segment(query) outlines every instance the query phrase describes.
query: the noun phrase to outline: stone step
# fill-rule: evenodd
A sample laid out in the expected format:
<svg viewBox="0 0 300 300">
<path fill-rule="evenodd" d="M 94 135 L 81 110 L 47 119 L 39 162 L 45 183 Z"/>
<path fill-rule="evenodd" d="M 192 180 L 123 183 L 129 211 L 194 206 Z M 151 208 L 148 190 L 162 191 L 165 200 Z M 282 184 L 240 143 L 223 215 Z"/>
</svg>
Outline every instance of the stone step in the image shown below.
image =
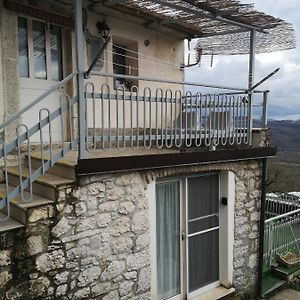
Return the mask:
<svg viewBox="0 0 300 300">
<path fill-rule="evenodd" d="M 57 196 L 56 194 L 59 186 L 64 186 L 73 184 L 74 182 L 73 180 L 50 174 L 43 174 L 33 182 L 32 186 L 33 190 L 33 194 L 39 195 L 52 200 L 56 200 Z M 7 169 L 8 173 L 8 180 L 9 184 L 13 186 L 17 186 L 20 184 L 18 167 L 10 167 Z M 22 169 L 22 178 L 27 179 L 29 172 L 27 167 L 23 166 Z"/>
<path fill-rule="evenodd" d="M 54 201 L 49 199 L 47 199 L 41 196 L 33 194 L 30 202 L 23 202 L 20 195 L 12 200 L 11 199 L 10 206 L 10 216 L 14 219 L 23 224 L 26 224 L 28 219 L 28 213 L 29 209 L 32 209 L 47 205 L 50 205 L 54 203 Z M 0 197 L 2 198 L 6 195 L 5 186 L 4 184 L 0 184 Z M 24 191 L 24 195 L 25 199 L 29 199 L 31 197 L 30 196 L 29 192 Z M 12 191 L 15 187 L 9 186 L 9 191 Z M 7 213 L 7 208 L 3 208 L 3 213 Z M 0 223 L 0 228 L 1 226 L 1 221 Z"/>
<path fill-rule="evenodd" d="M 62 159 L 55 163 L 55 165 L 48 170 L 47 171 L 48 174 L 50 174 L 62 177 L 73 180 L 76 180 L 76 173 L 75 164 L 67 157 L 63 157 Z M 37 152 L 33 152 L 31 155 L 31 166 L 33 169 L 37 169 L 41 167 L 42 163 L 41 154 Z M 46 161 L 50 160 L 50 158 L 49 153 L 45 153 L 44 156 L 44 160 Z M 26 163 L 28 167 L 28 155 L 26 155 Z"/>
<path fill-rule="evenodd" d="M 10 231 L 22 228 L 24 228 L 24 225 L 19 222 L 11 217 L 8 218 L 8 219 L 4 221 L 0 221 L 0 233 L 4 233 Z M 3 219 L 7 217 L 6 213 L 0 212 L 0 218 Z"/>
</svg>

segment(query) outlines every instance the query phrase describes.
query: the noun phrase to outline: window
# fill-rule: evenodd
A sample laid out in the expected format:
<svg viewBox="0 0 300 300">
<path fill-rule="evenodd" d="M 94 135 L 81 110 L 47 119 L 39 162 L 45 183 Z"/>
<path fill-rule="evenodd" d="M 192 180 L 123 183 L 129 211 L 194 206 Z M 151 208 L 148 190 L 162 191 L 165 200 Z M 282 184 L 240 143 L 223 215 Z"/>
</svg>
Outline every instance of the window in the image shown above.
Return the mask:
<svg viewBox="0 0 300 300">
<path fill-rule="evenodd" d="M 51 55 L 51 64 L 52 80 L 57 80 L 57 81 L 61 80 L 63 76 L 62 71 L 62 36 L 61 29 L 60 27 L 55 25 L 51 25 L 50 30 L 50 35 Z"/>
<path fill-rule="evenodd" d="M 33 45 L 34 61 L 34 72 L 35 76 L 33 77 L 40 79 L 47 79 L 46 60 L 46 52 L 45 29 L 45 25 L 43 22 L 33 21 L 32 24 Z"/>
<path fill-rule="evenodd" d="M 103 46 L 104 45 L 104 41 L 101 39 L 90 34 L 88 34 L 88 42 L 89 44 L 88 49 L 89 49 L 88 53 L 88 57 L 89 65 L 91 65 L 98 54 L 100 50 Z M 104 62 L 104 58 L 103 53 L 100 58 L 98 60 L 94 69 L 94 70 L 99 71 L 103 68 Z"/>
<path fill-rule="evenodd" d="M 27 20 L 23 18 L 19 18 L 18 21 L 18 37 L 19 57 L 19 73 L 21 77 L 29 77 L 29 69 L 28 48 L 28 33 Z"/>
<path fill-rule="evenodd" d="M 19 56 L 19 76 L 22 77 L 33 78 L 45 80 L 53 80 L 57 81 L 62 80 L 63 75 L 62 72 L 62 31 L 61 27 L 36 20 L 27 19 L 20 17 L 18 19 L 18 34 Z"/>
<path fill-rule="evenodd" d="M 191 298 L 195 297 L 211 288 L 218 286 L 221 282 L 220 273 L 220 228 L 221 224 L 220 217 L 220 175 L 217 173 L 206 174 L 176 179 L 165 180 L 156 184 L 155 189 L 155 255 L 155 274 L 153 278 L 155 281 L 155 291 L 157 299 L 181 299 L 186 297 Z"/>
<path fill-rule="evenodd" d="M 138 76 L 138 61 L 137 42 L 129 42 L 125 43 L 113 43 L 113 73 L 116 74 L 125 75 Z M 138 86 L 138 81 L 134 79 L 115 78 L 114 82 L 115 88 L 121 86 L 128 90 L 134 86 Z"/>
</svg>

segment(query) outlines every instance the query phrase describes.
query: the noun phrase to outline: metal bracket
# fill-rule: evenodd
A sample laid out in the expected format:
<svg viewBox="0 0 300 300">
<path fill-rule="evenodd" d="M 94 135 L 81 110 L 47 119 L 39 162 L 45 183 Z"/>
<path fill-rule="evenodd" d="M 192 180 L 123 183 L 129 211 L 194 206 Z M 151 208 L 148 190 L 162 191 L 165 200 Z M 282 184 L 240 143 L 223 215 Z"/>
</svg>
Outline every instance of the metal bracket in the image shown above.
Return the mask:
<svg viewBox="0 0 300 300">
<path fill-rule="evenodd" d="M 97 63 L 97 62 L 102 54 L 103 54 L 104 51 L 111 39 L 111 36 L 109 36 L 105 41 L 102 47 L 99 51 L 95 58 L 86 72 L 85 71 L 84 77 L 85 79 L 89 79 L 91 76 L 91 72 L 92 74 L 93 69 Z"/>
</svg>

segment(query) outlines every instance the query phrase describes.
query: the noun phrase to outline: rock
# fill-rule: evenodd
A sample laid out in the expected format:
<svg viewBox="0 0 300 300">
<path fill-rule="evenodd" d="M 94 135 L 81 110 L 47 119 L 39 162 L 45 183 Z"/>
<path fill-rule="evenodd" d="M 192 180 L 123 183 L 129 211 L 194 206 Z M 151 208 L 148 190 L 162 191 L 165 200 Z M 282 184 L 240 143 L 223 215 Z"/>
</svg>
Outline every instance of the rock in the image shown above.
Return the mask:
<svg viewBox="0 0 300 300">
<path fill-rule="evenodd" d="M 102 214 L 97 214 L 95 217 L 96 223 L 98 227 L 103 228 L 101 227 L 106 227 L 111 221 L 111 217 L 110 213 L 100 213 Z"/>
<path fill-rule="evenodd" d="M 120 237 L 115 238 L 111 241 L 111 245 L 112 253 L 115 254 L 116 254 L 124 252 L 129 252 L 133 245 L 133 242 L 131 238 L 130 237 L 122 236 Z"/>
<path fill-rule="evenodd" d="M 55 284 L 59 285 L 67 282 L 68 278 L 69 272 L 66 271 L 61 273 L 56 274 L 56 277 L 55 275 L 54 280 Z"/>
<path fill-rule="evenodd" d="M 12 277 L 12 275 L 6 271 L 4 271 L 0 273 L 0 287 L 3 287 Z"/>
<path fill-rule="evenodd" d="M 68 219 L 63 216 L 61 219 L 51 231 L 51 232 L 54 236 L 58 238 L 67 233 L 71 231 L 72 227 L 69 223 Z"/>
<path fill-rule="evenodd" d="M 103 272 L 101 276 L 101 280 L 103 281 L 107 281 L 110 280 L 119 275 L 125 271 L 125 262 L 123 261 L 114 261 L 109 264 L 109 265 Z"/>
<path fill-rule="evenodd" d="M 31 256 L 35 255 L 41 252 L 43 252 L 44 247 L 43 240 L 41 236 L 30 236 L 28 239 L 27 243 L 28 247 L 28 254 Z"/>
<path fill-rule="evenodd" d="M 116 291 L 111 291 L 111 292 L 102 298 L 102 300 L 119 300 L 119 296 L 118 291 L 114 290 Z"/>
<path fill-rule="evenodd" d="M 129 254 L 126 260 L 127 266 L 128 271 L 137 270 L 150 264 L 150 256 L 148 251 L 143 251 L 141 252 L 136 253 L 132 254 Z"/>
<path fill-rule="evenodd" d="M 145 233 L 147 234 L 144 234 L 138 237 L 136 241 L 136 250 L 139 251 L 149 246 L 149 242 L 150 236 L 149 238 L 149 233 Z"/>
<path fill-rule="evenodd" d="M 80 289 L 75 292 L 72 298 L 69 299 L 76 300 L 90 298 L 89 295 L 90 297 L 90 290 L 87 286 L 87 288 Z"/>
<path fill-rule="evenodd" d="M 11 264 L 11 252 L 8 250 L 4 250 L 0 252 L 0 267 L 3 267 L 8 265 Z"/>
<path fill-rule="evenodd" d="M 48 217 L 48 208 L 46 207 L 42 207 L 38 208 L 34 208 L 30 210 L 30 215 L 28 221 L 31 223 L 36 222 L 43 219 L 47 219 Z"/>
<path fill-rule="evenodd" d="M 36 279 L 31 281 L 29 289 L 31 295 L 35 297 L 35 298 L 45 296 L 47 292 L 50 282 L 48 278 L 44 277 L 40 277 Z"/>
<path fill-rule="evenodd" d="M 146 268 L 141 269 L 139 273 L 138 282 L 137 281 L 138 285 L 137 292 L 144 292 L 150 290 L 151 286 L 151 271 L 150 267 L 146 267 Z"/>
<path fill-rule="evenodd" d="M 93 266 L 81 272 L 78 278 L 78 286 L 81 287 L 85 286 L 95 281 L 100 276 L 101 272 L 101 268 L 97 266 Z"/>
<path fill-rule="evenodd" d="M 137 272 L 135 271 L 131 271 L 133 272 L 128 272 L 124 274 L 125 279 L 129 280 L 132 279 L 136 279 L 137 277 Z"/>
<path fill-rule="evenodd" d="M 122 214 L 128 215 L 129 214 L 133 213 L 135 210 L 135 205 L 130 201 L 125 201 L 127 202 L 122 202 L 119 207 L 119 213 Z"/>
<path fill-rule="evenodd" d="M 109 292 L 111 287 L 111 283 L 109 282 L 105 283 L 98 283 L 91 288 L 92 296 L 95 297 Z"/>
<path fill-rule="evenodd" d="M 133 215 L 132 222 L 132 231 L 137 234 L 138 233 L 142 232 L 149 228 L 149 212 L 145 210 L 137 212 Z"/>
<path fill-rule="evenodd" d="M 258 259 L 258 255 L 256 254 L 251 254 L 249 257 L 247 266 L 250 268 L 253 268 L 257 266 Z"/>
<path fill-rule="evenodd" d="M 58 250 L 50 253 L 45 253 L 38 257 L 36 261 L 36 266 L 37 270 L 41 271 L 41 272 L 45 273 L 51 270 L 62 268 L 64 266 L 65 260 L 64 254 L 62 250 Z"/>
<path fill-rule="evenodd" d="M 119 205 L 117 201 L 108 201 L 110 202 L 105 202 L 99 205 L 99 212 L 110 212 L 117 211 L 118 209 L 118 205 Z"/>
<path fill-rule="evenodd" d="M 134 282 L 130 281 L 122 281 L 124 282 L 120 283 L 119 288 L 119 294 L 121 297 L 126 295 L 130 293 L 131 293 L 133 285 L 134 285 Z"/>
<path fill-rule="evenodd" d="M 56 297 L 62 296 L 66 294 L 68 286 L 67 284 L 63 284 L 65 285 L 61 285 L 57 287 L 56 292 Z"/>
<path fill-rule="evenodd" d="M 79 220 L 79 221 L 76 231 L 78 232 L 85 231 L 87 230 L 96 228 L 96 223 L 94 218 L 90 217 L 86 217 L 86 218 Z"/>
<path fill-rule="evenodd" d="M 129 231 L 130 231 L 130 220 L 129 218 L 124 216 L 125 217 L 121 217 L 114 221 L 110 226 L 110 230 L 112 235 L 114 236 L 118 236 Z"/>
</svg>

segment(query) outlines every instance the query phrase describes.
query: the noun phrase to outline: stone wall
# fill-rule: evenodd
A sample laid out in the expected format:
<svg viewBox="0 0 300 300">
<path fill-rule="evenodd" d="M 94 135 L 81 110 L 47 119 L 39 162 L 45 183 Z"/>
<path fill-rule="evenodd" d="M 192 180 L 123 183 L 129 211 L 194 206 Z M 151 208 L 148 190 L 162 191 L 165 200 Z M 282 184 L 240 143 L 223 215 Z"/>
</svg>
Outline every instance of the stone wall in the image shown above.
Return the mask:
<svg viewBox="0 0 300 300">
<path fill-rule="evenodd" d="M 59 196 L 55 206 L 41 207 L 29 212 L 27 228 L 18 232 L 7 233 L 0 241 L 0 298 L 7 299 L 134 299 L 149 299 L 151 280 L 149 236 L 150 221 L 149 216 L 149 200 L 146 196 L 147 185 L 158 178 L 175 175 L 186 175 L 201 171 L 223 170 L 234 171 L 236 180 L 235 238 L 234 245 L 234 286 L 240 292 L 254 286 L 257 276 L 258 228 L 261 174 L 259 161 L 217 164 L 188 167 L 171 168 L 158 171 L 140 172 L 102 176 L 93 176 L 82 178 L 78 186 L 66 187 L 59 191 Z"/>
</svg>

